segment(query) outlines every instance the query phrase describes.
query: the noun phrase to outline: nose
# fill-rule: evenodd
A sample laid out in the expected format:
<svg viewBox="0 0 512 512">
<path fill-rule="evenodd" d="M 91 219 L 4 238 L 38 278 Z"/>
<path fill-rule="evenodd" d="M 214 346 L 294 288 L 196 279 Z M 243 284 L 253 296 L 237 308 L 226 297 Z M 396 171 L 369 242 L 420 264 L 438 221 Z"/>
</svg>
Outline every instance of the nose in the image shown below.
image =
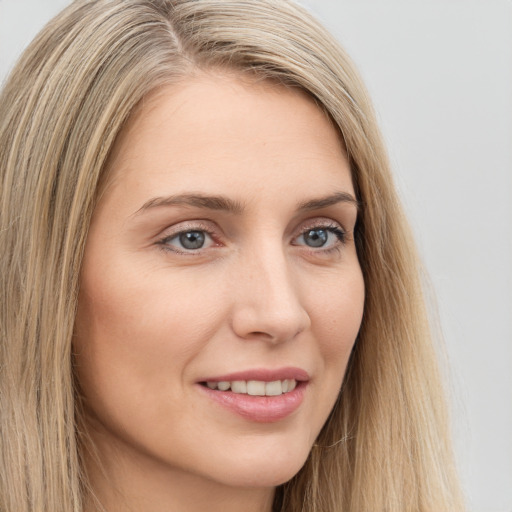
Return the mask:
<svg viewBox="0 0 512 512">
<path fill-rule="evenodd" d="M 300 295 L 299 284 L 293 277 L 292 266 L 286 257 L 282 248 L 278 250 L 260 251 L 256 254 L 252 253 L 242 257 L 236 274 L 235 287 L 233 295 L 232 326 L 233 330 L 238 337 L 245 339 L 260 339 L 276 344 L 293 339 L 299 334 L 310 327 L 312 321 Z"/>
</svg>

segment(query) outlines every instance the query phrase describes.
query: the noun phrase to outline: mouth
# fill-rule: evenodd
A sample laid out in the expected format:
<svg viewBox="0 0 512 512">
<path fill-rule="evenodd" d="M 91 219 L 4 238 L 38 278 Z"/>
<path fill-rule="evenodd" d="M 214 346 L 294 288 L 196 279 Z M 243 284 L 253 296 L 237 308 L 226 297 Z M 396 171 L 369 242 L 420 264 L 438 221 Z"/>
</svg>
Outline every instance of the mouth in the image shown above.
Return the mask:
<svg viewBox="0 0 512 512">
<path fill-rule="evenodd" d="M 236 394 L 243 394 L 253 396 L 279 396 L 293 391 L 297 386 L 297 380 L 293 379 L 286 379 L 267 382 L 258 380 L 245 380 L 223 381 L 211 381 L 201 382 L 200 384 L 207 387 L 211 390 L 217 390 L 225 392 L 230 391 Z"/>
<path fill-rule="evenodd" d="M 268 423 L 282 420 L 294 413 L 300 406 L 303 401 L 310 378 L 306 371 L 295 368 L 286 368 L 278 370 L 253 370 L 215 377 L 208 378 L 198 382 L 199 388 L 203 390 L 204 396 L 235 414 L 253 422 Z"/>
</svg>

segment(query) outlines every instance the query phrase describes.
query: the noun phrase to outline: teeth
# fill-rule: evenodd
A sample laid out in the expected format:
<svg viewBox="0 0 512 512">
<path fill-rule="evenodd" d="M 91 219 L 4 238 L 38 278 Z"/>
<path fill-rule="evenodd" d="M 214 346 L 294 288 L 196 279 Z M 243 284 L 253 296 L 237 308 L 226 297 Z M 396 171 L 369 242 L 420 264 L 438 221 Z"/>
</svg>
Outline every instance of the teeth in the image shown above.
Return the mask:
<svg viewBox="0 0 512 512">
<path fill-rule="evenodd" d="M 248 381 L 247 384 L 247 394 L 255 396 L 264 396 L 265 394 L 265 382 L 259 381 Z"/>
<path fill-rule="evenodd" d="M 297 382 L 295 379 L 287 379 L 280 381 L 265 382 L 263 381 L 234 381 L 230 382 L 226 381 L 210 381 L 206 382 L 207 387 L 213 390 L 228 391 L 230 388 L 233 393 L 242 394 L 247 394 L 253 396 L 278 396 L 284 393 L 291 392 L 296 388 Z"/>
<path fill-rule="evenodd" d="M 265 395 L 268 396 L 277 396 L 282 394 L 283 393 L 282 389 L 282 385 L 281 381 L 272 381 L 274 382 L 269 382 L 265 384 Z"/>
<path fill-rule="evenodd" d="M 217 386 L 219 390 L 224 391 L 228 391 L 226 390 L 230 389 L 230 382 L 224 381 L 220 381 L 222 382 L 218 382 Z"/>
<path fill-rule="evenodd" d="M 231 384 L 231 388 L 232 392 L 242 394 L 246 394 L 247 392 L 247 385 L 246 381 L 233 381 Z"/>
</svg>

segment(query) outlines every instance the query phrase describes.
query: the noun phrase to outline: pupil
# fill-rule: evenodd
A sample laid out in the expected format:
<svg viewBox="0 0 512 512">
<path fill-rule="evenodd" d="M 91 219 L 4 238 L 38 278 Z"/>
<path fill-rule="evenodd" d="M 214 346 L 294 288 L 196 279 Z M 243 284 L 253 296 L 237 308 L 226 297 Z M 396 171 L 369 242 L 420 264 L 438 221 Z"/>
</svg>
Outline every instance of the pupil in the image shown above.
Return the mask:
<svg viewBox="0 0 512 512">
<path fill-rule="evenodd" d="M 328 234 L 326 230 L 322 229 L 313 229 L 308 232 L 304 235 L 304 239 L 306 244 L 312 247 L 321 247 L 327 243 L 328 238 Z"/>
<path fill-rule="evenodd" d="M 197 249 L 201 248 L 204 244 L 205 240 L 205 236 L 203 232 L 199 231 L 188 231 L 190 232 L 182 233 L 179 237 L 180 242 L 184 248 L 189 249 Z"/>
</svg>

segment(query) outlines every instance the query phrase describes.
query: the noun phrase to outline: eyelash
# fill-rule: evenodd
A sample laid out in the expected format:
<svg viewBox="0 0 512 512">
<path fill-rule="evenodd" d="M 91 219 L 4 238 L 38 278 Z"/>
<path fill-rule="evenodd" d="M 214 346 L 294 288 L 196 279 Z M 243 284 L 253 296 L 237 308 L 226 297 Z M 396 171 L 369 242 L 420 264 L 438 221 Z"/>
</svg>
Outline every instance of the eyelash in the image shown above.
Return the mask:
<svg viewBox="0 0 512 512">
<path fill-rule="evenodd" d="M 325 248 L 321 247 L 317 249 L 310 246 L 304 246 L 313 253 L 330 254 L 334 252 L 339 252 L 346 243 L 347 241 L 347 232 L 337 224 L 331 223 L 320 223 L 312 225 L 302 229 L 300 233 L 294 240 L 304 235 L 308 232 L 315 230 L 324 230 L 334 235 L 337 239 L 337 243 L 336 243 L 330 247 Z"/>
<path fill-rule="evenodd" d="M 178 248 L 169 246 L 169 242 L 177 238 L 181 235 L 192 232 L 198 232 L 205 233 L 213 242 L 214 246 L 216 243 L 216 236 L 211 228 L 201 224 L 193 224 L 173 233 L 165 236 L 156 242 L 160 249 L 176 254 L 190 256 L 195 256 L 199 255 L 206 249 L 200 248 L 196 250 L 192 249 L 187 250 L 185 249 L 181 250 Z M 347 241 L 347 232 L 339 226 L 339 224 L 320 222 L 318 223 L 309 225 L 301 230 L 299 234 L 295 236 L 293 240 L 303 237 L 306 233 L 315 230 L 324 230 L 336 236 L 338 243 L 335 243 L 333 246 L 325 248 L 320 247 L 316 249 L 310 246 L 304 246 L 313 253 L 319 253 L 328 254 L 335 251 L 340 251 L 342 247 Z M 291 244 L 297 246 L 300 244 Z"/>
<path fill-rule="evenodd" d="M 187 225 L 182 229 L 164 237 L 157 241 L 157 244 L 162 250 L 176 254 L 190 256 L 196 256 L 202 253 L 204 249 L 201 248 L 197 250 L 181 250 L 175 247 L 171 247 L 168 242 L 179 237 L 182 234 L 193 232 L 198 232 L 205 233 L 215 243 L 215 238 L 213 231 L 210 227 L 200 223 L 192 223 L 194 224 Z"/>
</svg>

